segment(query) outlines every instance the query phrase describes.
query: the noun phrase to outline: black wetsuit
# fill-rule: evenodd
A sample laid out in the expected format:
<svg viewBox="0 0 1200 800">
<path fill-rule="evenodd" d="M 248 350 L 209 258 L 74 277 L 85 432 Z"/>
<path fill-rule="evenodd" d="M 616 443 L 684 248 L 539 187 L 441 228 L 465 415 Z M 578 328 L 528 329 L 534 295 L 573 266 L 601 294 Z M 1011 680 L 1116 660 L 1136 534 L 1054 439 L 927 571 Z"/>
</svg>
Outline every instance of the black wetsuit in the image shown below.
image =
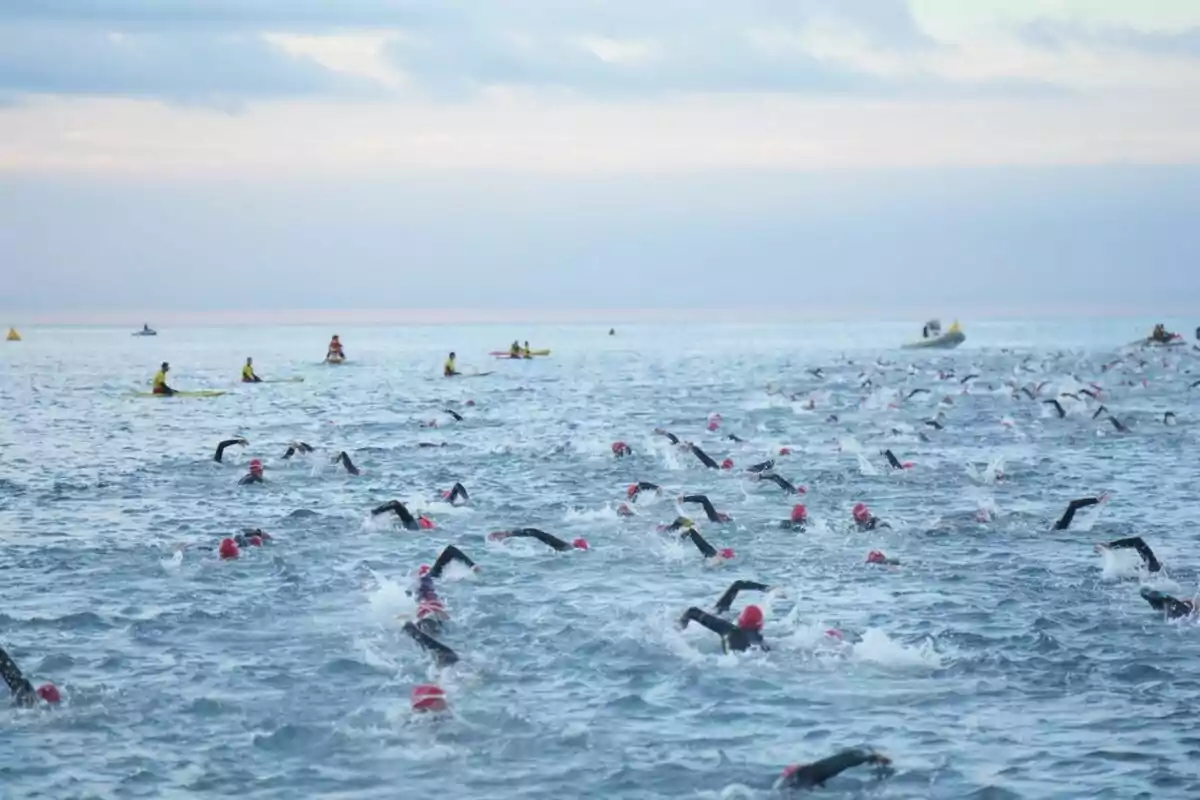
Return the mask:
<svg viewBox="0 0 1200 800">
<path fill-rule="evenodd" d="M 745 441 L 739 437 L 733 434 L 728 434 L 726 437 L 727 440 L 732 441 L 736 443 L 745 443 Z"/>
<path fill-rule="evenodd" d="M 711 469 L 720 469 L 720 467 L 715 461 L 696 445 L 693 444 L 688 447 L 694 455 L 707 467 Z"/>
<path fill-rule="evenodd" d="M 246 485 L 259 483 L 263 483 L 264 479 L 262 473 L 249 473 L 241 478 L 239 481 L 239 485 Z"/>
<path fill-rule="evenodd" d="M 784 520 L 779 523 L 779 528 L 786 530 L 804 531 L 807 527 L 807 519 L 796 521 L 798 520 Z"/>
<path fill-rule="evenodd" d="M 1182 600 L 1143 586 L 1140 591 L 1141 596 L 1156 610 L 1165 611 L 1169 618 L 1183 618 L 1196 612 L 1195 602 L 1191 600 Z"/>
<path fill-rule="evenodd" d="M 0 647 L 0 673 L 12 693 L 13 703 L 24 706 L 31 706 L 37 704 L 38 696 L 33 686 L 23 675 L 19 668 L 4 649 Z"/>
<path fill-rule="evenodd" d="M 248 546 L 254 546 L 252 539 L 257 536 L 260 540 L 260 544 L 270 541 L 273 537 L 259 529 L 245 529 L 240 533 L 233 537 L 235 542 L 239 548 L 244 548 Z"/>
<path fill-rule="evenodd" d="M 890 530 L 891 526 L 888 523 L 872 515 L 863 520 L 854 519 L 855 524 L 860 531 L 869 531 L 886 528 Z"/>
<path fill-rule="evenodd" d="M 311 446 L 303 442 L 297 442 L 290 444 L 282 458 L 285 460 L 289 459 L 294 456 L 297 452 L 304 454 L 312 453 L 315 450 Z"/>
<path fill-rule="evenodd" d="M 222 463 L 224 451 L 229 447 L 235 445 L 246 446 L 247 442 L 243 439 L 231 439 L 229 440 L 225 440 L 219 443 L 213 457 L 214 461 Z"/>
<path fill-rule="evenodd" d="M 793 494 L 797 493 L 797 489 L 795 485 L 785 479 L 781 476 L 773 472 L 760 474 L 760 480 L 773 482 L 786 492 Z"/>
<path fill-rule="evenodd" d="M 573 545 L 569 544 L 561 539 L 538 529 L 528 528 L 522 528 L 498 533 L 493 535 L 495 539 L 520 538 L 532 538 L 537 540 L 557 551 L 562 552 L 574 549 Z"/>
<path fill-rule="evenodd" d="M 663 436 L 669 440 L 673 445 L 680 445 L 680 440 L 675 435 L 667 431 L 660 429 L 655 429 L 655 434 Z"/>
<path fill-rule="evenodd" d="M 394 513 L 399 517 L 404 528 L 408 530 L 419 530 L 420 526 L 418 522 L 409 511 L 403 503 L 393 500 L 379 506 L 371 511 L 372 516 L 376 516 L 390 512 Z"/>
<path fill-rule="evenodd" d="M 775 459 L 770 459 L 768 460 L 748 467 L 746 471 L 750 473 L 763 473 L 773 468 L 775 464 Z"/>
<path fill-rule="evenodd" d="M 900 470 L 904 468 L 902 463 L 898 460 L 891 450 L 887 449 L 882 453 L 887 459 L 890 465 L 893 469 Z"/>
<path fill-rule="evenodd" d="M 633 490 L 628 496 L 629 501 L 635 501 L 642 491 L 655 491 L 656 493 L 661 492 L 661 487 L 649 482 L 641 481 L 634 485 Z"/>
<path fill-rule="evenodd" d="M 360 470 L 356 466 L 345 451 L 341 451 L 334 459 L 334 463 L 340 463 L 346 470 L 350 474 L 356 476 L 360 474 Z"/>
<path fill-rule="evenodd" d="M 778 788 L 795 789 L 806 789 L 822 786 L 828 780 L 849 769 L 865 764 L 878 764 L 882 766 L 890 763 L 886 758 L 864 750 L 853 749 L 843 751 L 827 758 L 789 770 L 783 779 L 777 783 Z"/>
<path fill-rule="evenodd" d="M 700 504 L 711 522 L 720 523 L 729 522 L 730 516 L 717 511 L 707 496 L 703 495 L 688 495 L 680 498 L 680 503 L 691 503 Z"/>
<path fill-rule="evenodd" d="M 719 613 L 725 613 L 730 609 L 739 592 L 750 590 L 766 592 L 770 589 L 767 585 L 751 581 L 740 580 L 735 582 L 724 592 L 715 605 L 715 610 Z"/>
<path fill-rule="evenodd" d="M 1053 530 L 1064 530 L 1068 529 L 1077 511 L 1083 508 L 1099 504 L 1102 501 L 1097 497 L 1072 500 L 1069 504 L 1062 516 L 1053 526 Z"/>
<path fill-rule="evenodd" d="M 721 636 L 724 652 L 743 652 L 752 647 L 757 647 L 765 651 L 771 649 L 765 644 L 760 631 L 749 629 L 744 629 L 729 621 L 706 612 L 696 607 L 689 607 L 680 619 L 680 625 L 685 628 L 690 621 L 695 621 Z"/>
<path fill-rule="evenodd" d="M 688 528 L 681 534 L 681 538 L 688 538 L 694 544 L 704 557 L 709 559 L 717 557 L 719 553 L 708 541 L 704 539 L 700 533 L 693 528 Z"/>
<path fill-rule="evenodd" d="M 463 416 L 452 410 L 448 409 L 444 409 L 443 412 L 453 417 L 456 422 L 463 422 Z M 455 375 L 462 374 L 456 372 Z"/>
<path fill-rule="evenodd" d="M 465 502 L 469 502 L 470 498 L 468 493 L 464 486 L 460 483 L 456 482 L 447 497 L 447 501 L 453 505 L 460 498 Z"/>
<path fill-rule="evenodd" d="M 1161 571 L 1162 566 L 1151 549 L 1141 537 L 1130 537 L 1108 543 L 1106 547 L 1110 550 L 1132 548 L 1137 552 L 1146 566 L 1149 572 L 1155 573 Z"/>
<path fill-rule="evenodd" d="M 402 629 L 427 652 L 431 654 L 438 666 L 449 666 L 458 662 L 459 658 L 453 650 L 435 638 L 412 622 L 407 622 Z"/>
<path fill-rule="evenodd" d="M 691 530 L 693 527 L 694 523 L 690 518 L 682 517 L 678 517 L 669 525 L 664 527 L 663 530 L 670 532 L 678 531 L 682 529 Z"/>
</svg>

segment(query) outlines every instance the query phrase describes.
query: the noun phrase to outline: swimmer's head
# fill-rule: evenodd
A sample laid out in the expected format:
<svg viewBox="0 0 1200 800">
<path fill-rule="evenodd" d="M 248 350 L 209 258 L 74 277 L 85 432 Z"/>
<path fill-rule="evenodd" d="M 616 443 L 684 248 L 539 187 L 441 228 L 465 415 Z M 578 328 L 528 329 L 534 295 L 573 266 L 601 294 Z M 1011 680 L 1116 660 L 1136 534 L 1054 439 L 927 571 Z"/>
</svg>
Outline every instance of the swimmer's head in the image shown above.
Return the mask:
<svg viewBox="0 0 1200 800">
<path fill-rule="evenodd" d="M 434 522 L 423 516 L 417 518 L 418 525 L 420 529 L 434 529 L 436 526 Z"/>
<path fill-rule="evenodd" d="M 584 550 L 588 550 L 589 548 L 588 542 L 583 538 L 576 538 L 572 543 L 573 547 L 577 549 Z"/>
<path fill-rule="evenodd" d="M 431 568 L 428 564 L 423 564 L 418 567 L 417 573 L 418 577 L 424 577 L 429 573 Z"/>
<path fill-rule="evenodd" d="M 790 448 L 786 447 L 781 447 L 778 452 L 778 455 L 783 456 L 791 455 L 792 452 Z"/>
<path fill-rule="evenodd" d="M 225 538 L 220 542 L 219 549 L 219 556 L 223 559 L 235 559 L 239 557 L 239 549 L 237 544 L 233 538 Z"/>
<path fill-rule="evenodd" d="M 61 696 L 57 687 L 50 683 L 46 683 L 38 687 L 36 690 L 37 695 L 44 701 L 51 704 L 57 704 L 61 702 Z"/>
<path fill-rule="evenodd" d="M 737 623 L 738 627 L 744 630 L 750 630 L 759 631 L 763 626 L 763 612 L 757 605 L 749 605 L 743 609 L 738 618 Z"/>
<path fill-rule="evenodd" d="M 423 713 L 428 712 L 441 712 L 447 709 L 444 691 L 438 686 L 429 684 L 415 686 L 410 693 L 411 706 L 414 711 Z"/>
<path fill-rule="evenodd" d="M 863 503 L 860 502 L 855 504 L 852 510 L 852 515 L 855 521 L 864 521 L 868 520 L 870 516 L 870 512 L 867 506 Z"/>
<path fill-rule="evenodd" d="M 263 471 L 263 467 L 262 462 L 258 459 L 252 459 L 249 463 L 249 473 L 256 475 L 261 475 Z"/>
<path fill-rule="evenodd" d="M 622 456 L 631 453 L 629 446 L 624 441 L 617 441 L 612 443 L 611 448 L 613 455 Z"/>
<path fill-rule="evenodd" d="M 634 513 L 629 506 L 625 503 L 621 503 L 618 507 L 616 512 L 618 516 L 627 517 L 634 516 Z"/>
<path fill-rule="evenodd" d="M 632 498 L 636 496 L 639 492 L 637 484 L 630 484 L 627 488 L 627 497 Z"/>
<path fill-rule="evenodd" d="M 735 551 L 730 548 L 723 548 L 718 551 L 718 555 L 721 559 L 730 560 L 735 558 Z"/>
<path fill-rule="evenodd" d="M 807 519 L 807 512 L 805 504 L 795 504 L 791 511 L 791 521 L 795 523 L 805 522 Z"/>
<path fill-rule="evenodd" d="M 726 470 L 732 470 L 734 466 L 734 461 L 730 458 L 726 458 L 721 464 L 721 469 Z"/>
<path fill-rule="evenodd" d="M 866 563 L 877 564 L 882 564 L 886 562 L 886 556 L 881 551 L 875 550 L 871 550 L 867 556 Z"/>
</svg>

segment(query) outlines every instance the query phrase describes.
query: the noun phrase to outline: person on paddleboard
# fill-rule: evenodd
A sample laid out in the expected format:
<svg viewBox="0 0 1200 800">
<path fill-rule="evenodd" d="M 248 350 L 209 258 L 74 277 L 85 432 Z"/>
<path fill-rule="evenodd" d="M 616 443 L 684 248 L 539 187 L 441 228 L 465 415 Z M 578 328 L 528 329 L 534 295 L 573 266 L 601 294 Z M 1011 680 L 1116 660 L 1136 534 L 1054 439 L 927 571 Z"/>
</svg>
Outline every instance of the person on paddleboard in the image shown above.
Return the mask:
<svg viewBox="0 0 1200 800">
<path fill-rule="evenodd" d="M 4 649 L 0 647 L 0 673 L 12 693 L 12 700 L 14 704 L 27 707 L 36 705 L 39 699 L 53 705 L 59 703 L 61 699 L 59 691 L 52 683 L 46 683 L 36 688 L 25 678 L 17 665 Z"/>
<path fill-rule="evenodd" d="M 159 395 L 173 395 L 177 392 L 167 385 L 166 377 L 170 369 L 169 362 L 162 362 L 160 369 L 154 376 L 153 381 L 153 393 Z"/>
<path fill-rule="evenodd" d="M 252 358 L 248 357 L 242 370 L 242 383 L 257 383 L 262 382 L 262 379 L 256 375 L 253 366 Z"/>
<path fill-rule="evenodd" d="M 455 352 L 450 352 L 448 357 L 444 365 L 443 372 L 444 377 L 451 377 L 461 375 L 456 369 L 456 356 Z"/>
<path fill-rule="evenodd" d="M 326 360 L 341 360 L 345 358 L 343 348 L 338 335 L 332 335 L 327 352 Z"/>
</svg>

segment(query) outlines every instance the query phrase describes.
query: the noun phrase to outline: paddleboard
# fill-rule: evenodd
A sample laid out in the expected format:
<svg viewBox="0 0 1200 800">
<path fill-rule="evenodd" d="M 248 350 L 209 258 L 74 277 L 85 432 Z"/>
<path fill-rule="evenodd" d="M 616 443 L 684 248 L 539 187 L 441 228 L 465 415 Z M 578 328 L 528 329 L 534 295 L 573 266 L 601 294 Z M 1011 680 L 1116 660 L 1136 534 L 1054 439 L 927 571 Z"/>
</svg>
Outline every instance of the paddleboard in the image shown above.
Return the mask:
<svg viewBox="0 0 1200 800">
<path fill-rule="evenodd" d="M 169 395 L 150 392 L 138 392 L 134 394 L 139 397 L 167 398 L 176 397 L 193 397 L 208 398 L 221 396 L 227 393 L 225 391 L 217 390 L 196 390 L 192 391 L 177 391 L 173 394 Z"/>
<path fill-rule="evenodd" d="M 339 359 L 333 358 L 335 359 L 326 358 L 323 363 L 329 365 L 340 365 L 344 363 L 346 359 L 344 358 Z"/>
<path fill-rule="evenodd" d="M 302 376 L 293 376 L 295 377 L 270 379 L 263 379 L 261 383 L 271 384 L 276 383 L 297 383 L 304 382 L 305 378 Z"/>
<path fill-rule="evenodd" d="M 528 357 L 542 357 L 549 356 L 553 352 L 549 349 L 539 349 L 529 351 Z M 503 351 L 493 351 L 488 354 L 497 357 L 513 357 L 510 350 L 505 350 Z M 516 358 L 525 358 L 526 356 L 524 354 L 514 357 Z"/>
<path fill-rule="evenodd" d="M 494 374 L 492 371 L 486 371 L 484 372 L 465 374 L 459 376 L 462 377 L 467 378 L 474 377 L 482 377 Z"/>
</svg>

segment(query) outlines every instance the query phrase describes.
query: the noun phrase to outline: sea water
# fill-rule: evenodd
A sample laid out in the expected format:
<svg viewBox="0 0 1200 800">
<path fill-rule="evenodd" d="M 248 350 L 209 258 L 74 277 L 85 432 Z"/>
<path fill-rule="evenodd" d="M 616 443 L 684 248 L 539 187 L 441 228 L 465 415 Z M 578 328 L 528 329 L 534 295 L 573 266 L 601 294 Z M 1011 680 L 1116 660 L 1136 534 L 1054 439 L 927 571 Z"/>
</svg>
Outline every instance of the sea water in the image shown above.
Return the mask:
<svg viewBox="0 0 1200 800">
<path fill-rule="evenodd" d="M 0 640 L 33 682 L 56 681 L 66 698 L 58 709 L 0 709 L 0 797 L 107 798 L 167 797 L 550 798 L 768 797 L 781 767 L 863 744 L 888 753 L 896 772 L 881 783 L 864 767 L 829 782 L 826 797 L 1199 797 L 1200 634 L 1192 622 L 1166 622 L 1137 596 L 1140 582 L 1189 598 L 1196 592 L 1197 449 L 1193 351 L 1138 351 L 1105 370 L 1152 320 L 967 324 L 967 344 L 951 353 L 899 351 L 911 325 L 702 325 L 546 326 L 168 329 L 149 339 L 115 329 L 23 328 L 24 341 L 0 347 Z M 452 542 L 482 566 L 477 573 L 453 566 L 437 587 L 453 618 L 442 637 L 463 659 L 442 671 L 400 629 L 413 613 L 412 572 Z M 687 606 L 708 607 L 735 578 L 764 581 L 773 591 L 738 598 L 763 605 L 770 651 L 725 655 L 715 634 L 675 623 Z M 738 557 L 714 569 L 691 546 L 655 529 L 686 512 L 705 536 Z M 533 541 L 488 542 L 487 532 L 527 525 L 591 543 L 589 552 L 556 553 Z M 1128 553 L 1097 555 L 1093 543 L 1140 533 L 1167 565 L 1166 575 L 1147 576 Z M 176 389 L 226 389 L 217 399 L 135 397 L 164 359 Z M 437 521 L 436 531 L 409 532 L 368 510 L 396 498 Z M 450 713 L 420 717 L 409 710 L 410 687 L 433 681 L 447 690 Z M 808 492 L 798 499 L 741 471 L 787 448 L 776 469 Z M 260 526 L 275 538 L 224 563 L 215 554 L 220 538 Z M 652 431 L 664 427 L 736 468 L 714 472 Z M 487 356 L 516 338 L 554 349 L 551 358 L 513 361 Z M 1050 527 L 1071 498 L 1112 493 L 1063 532 Z M 675 498 L 703 491 L 735 520 L 718 526 Z M 1130 432 L 1120 435 L 1077 390 L 1092 381 Z M 661 483 L 664 495 L 640 497 L 630 519 L 615 513 L 630 482 Z M 858 500 L 893 527 L 861 533 L 847 523 Z M 237 377 L 247 355 L 264 378 L 304 377 L 304 382 L 242 386 Z M 330 333 L 340 333 L 349 361 L 338 368 L 320 364 Z M 813 521 L 804 533 L 779 528 L 799 499 Z M 472 493 L 469 505 L 454 509 L 439 498 L 457 480 Z M 250 458 L 265 461 L 266 484 L 238 486 Z M 455 349 L 460 371 L 493 375 L 443 380 L 440 364 Z M 236 435 L 250 441 L 213 462 L 215 443 Z M 329 461 L 344 449 L 363 471 L 354 478 Z M 863 564 L 873 548 L 903 562 L 892 569 Z M 878 453 L 887 446 L 914 468 L 894 473 Z M 283 461 L 290 441 L 307 441 L 317 453 Z M 1067 418 L 1040 401 L 1063 393 Z M 612 457 L 616 439 L 633 447 L 631 458 Z M 1041 389 L 1035 401 L 1005 385 Z M 924 424 L 942 411 L 943 430 Z"/>
</svg>

